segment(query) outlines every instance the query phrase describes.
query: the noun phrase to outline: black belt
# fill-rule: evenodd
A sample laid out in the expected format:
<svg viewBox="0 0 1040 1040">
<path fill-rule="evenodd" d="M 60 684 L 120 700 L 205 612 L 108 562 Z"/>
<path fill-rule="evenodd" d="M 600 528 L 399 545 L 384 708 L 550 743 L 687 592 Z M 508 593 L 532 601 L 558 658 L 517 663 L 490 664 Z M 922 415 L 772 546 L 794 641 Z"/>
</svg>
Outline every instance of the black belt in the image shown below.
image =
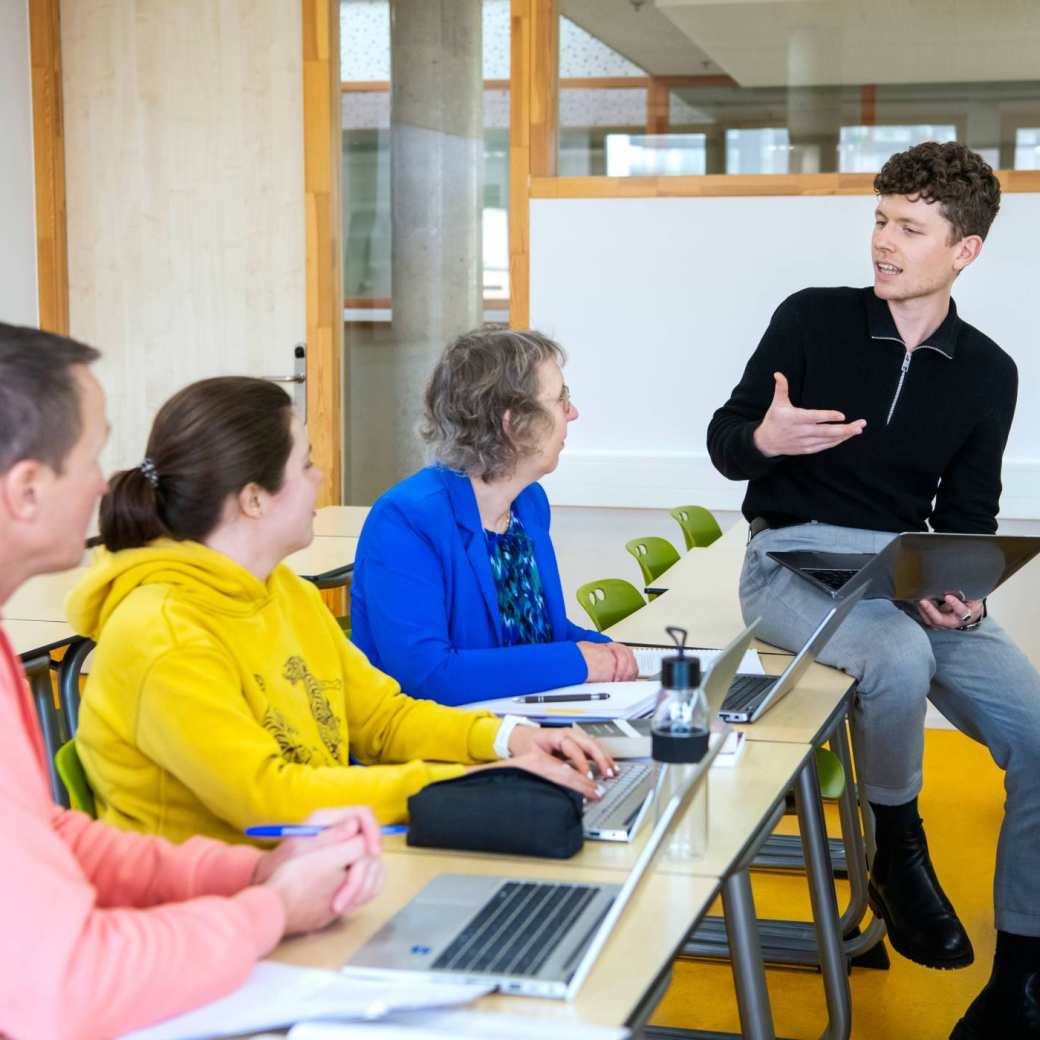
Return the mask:
<svg viewBox="0 0 1040 1040">
<path fill-rule="evenodd" d="M 750 521 L 748 542 L 765 530 L 776 529 L 802 524 L 810 522 L 799 518 L 783 517 L 769 517 L 759 516 Z"/>
</svg>

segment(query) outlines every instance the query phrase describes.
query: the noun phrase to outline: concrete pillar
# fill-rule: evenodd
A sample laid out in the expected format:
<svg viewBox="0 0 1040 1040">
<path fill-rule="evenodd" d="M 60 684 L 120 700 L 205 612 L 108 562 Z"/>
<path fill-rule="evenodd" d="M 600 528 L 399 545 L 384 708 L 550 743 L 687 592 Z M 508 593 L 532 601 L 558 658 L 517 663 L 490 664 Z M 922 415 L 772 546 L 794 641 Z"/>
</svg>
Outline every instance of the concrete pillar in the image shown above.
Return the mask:
<svg viewBox="0 0 1040 1040">
<path fill-rule="evenodd" d="M 414 430 L 421 414 L 422 390 L 436 357 L 451 338 L 480 324 L 482 316 L 481 215 L 483 147 L 482 142 L 482 0 L 391 0 L 391 169 L 393 352 L 394 399 L 383 404 L 391 411 L 395 473 L 387 475 L 389 484 L 420 467 L 424 452 Z"/>
</svg>

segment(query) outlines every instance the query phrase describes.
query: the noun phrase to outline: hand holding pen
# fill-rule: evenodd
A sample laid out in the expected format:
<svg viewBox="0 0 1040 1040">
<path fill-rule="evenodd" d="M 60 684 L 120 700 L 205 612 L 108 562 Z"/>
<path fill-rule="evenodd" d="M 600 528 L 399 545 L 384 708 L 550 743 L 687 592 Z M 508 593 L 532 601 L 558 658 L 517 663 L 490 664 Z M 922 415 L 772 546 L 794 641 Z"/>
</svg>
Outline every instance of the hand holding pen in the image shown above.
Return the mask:
<svg viewBox="0 0 1040 1040">
<path fill-rule="evenodd" d="M 281 897 L 285 913 L 285 934 L 295 934 L 323 927 L 342 915 L 374 898 L 382 888 L 385 872 L 381 859 L 381 839 L 378 825 L 369 807 L 357 807 L 318 810 L 305 821 L 310 828 L 321 827 L 320 832 L 313 836 L 288 838 L 258 859 L 252 882 L 270 887 Z"/>
</svg>

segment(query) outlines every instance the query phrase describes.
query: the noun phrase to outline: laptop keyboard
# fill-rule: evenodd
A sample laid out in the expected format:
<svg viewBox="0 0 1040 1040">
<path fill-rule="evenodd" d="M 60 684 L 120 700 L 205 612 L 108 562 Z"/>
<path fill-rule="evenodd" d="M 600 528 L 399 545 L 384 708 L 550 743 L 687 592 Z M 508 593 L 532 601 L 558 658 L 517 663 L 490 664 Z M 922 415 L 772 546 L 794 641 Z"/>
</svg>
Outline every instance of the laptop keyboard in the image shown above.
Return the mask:
<svg viewBox="0 0 1040 1040">
<path fill-rule="evenodd" d="M 859 572 L 855 569 L 826 569 L 806 568 L 805 573 L 810 575 L 833 591 L 839 590 Z"/>
<path fill-rule="evenodd" d="M 600 801 L 586 803 L 583 814 L 583 826 L 586 831 L 598 829 L 608 822 L 618 806 L 630 795 L 632 791 L 648 777 L 654 767 L 650 763 L 623 761 L 618 763 L 619 775 L 615 778 L 599 781 L 606 787 Z M 616 822 L 619 828 L 624 826 L 628 821 L 624 820 Z"/>
<path fill-rule="evenodd" d="M 536 974 L 600 889 L 594 886 L 536 883 L 506 882 L 433 963 L 433 969 L 498 975 L 531 976 Z"/>
<path fill-rule="evenodd" d="M 741 711 L 761 697 L 776 681 L 776 676 L 737 675 L 731 685 L 723 702 L 721 710 L 734 712 Z"/>
</svg>

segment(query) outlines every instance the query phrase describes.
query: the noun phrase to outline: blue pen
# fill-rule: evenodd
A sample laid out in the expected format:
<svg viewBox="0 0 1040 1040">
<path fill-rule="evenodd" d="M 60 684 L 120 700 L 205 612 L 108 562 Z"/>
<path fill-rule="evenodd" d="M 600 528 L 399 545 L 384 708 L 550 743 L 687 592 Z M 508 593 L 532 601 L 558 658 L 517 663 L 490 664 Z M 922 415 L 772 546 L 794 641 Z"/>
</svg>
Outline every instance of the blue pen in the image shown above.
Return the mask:
<svg viewBox="0 0 1040 1040">
<path fill-rule="evenodd" d="M 260 838 L 283 838 L 315 836 L 328 829 L 328 825 L 304 824 L 291 824 L 289 825 L 259 825 L 246 828 L 244 834 L 249 837 Z M 408 828 L 406 824 L 385 825 L 379 829 L 383 835 L 390 835 L 407 833 Z"/>
</svg>

